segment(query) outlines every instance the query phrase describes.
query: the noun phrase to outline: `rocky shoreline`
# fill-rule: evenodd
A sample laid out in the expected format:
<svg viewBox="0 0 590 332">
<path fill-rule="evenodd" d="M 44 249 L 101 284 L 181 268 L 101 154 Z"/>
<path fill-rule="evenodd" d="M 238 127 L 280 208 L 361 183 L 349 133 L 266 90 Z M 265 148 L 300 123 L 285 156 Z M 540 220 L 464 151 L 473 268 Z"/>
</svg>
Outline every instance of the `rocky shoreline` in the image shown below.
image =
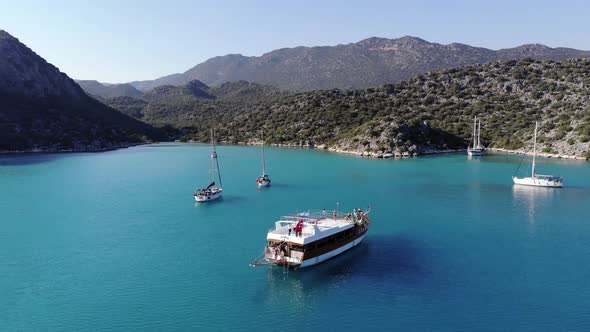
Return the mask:
<svg viewBox="0 0 590 332">
<path fill-rule="evenodd" d="M 282 148 L 305 149 L 313 149 L 322 150 L 334 153 L 362 157 L 379 159 L 400 158 L 406 158 L 433 155 L 466 152 L 466 149 L 450 149 L 446 150 L 424 149 L 420 153 L 412 152 L 396 153 L 364 151 L 357 151 L 319 145 L 315 146 L 311 145 L 285 144 L 269 144 L 269 146 Z M 28 150 L 5 151 L 7 150 L 0 151 L 0 154 L 48 153 L 86 153 L 105 152 L 110 151 L 148 144 L 152 144 L 152 142 L 145 142 L 143 143 L 122 143 L 102 148 L 87 147 L 78 149 L 67 149 L 43 148 Z M 541 157 L 572 160 L 581 160 L 590 161 L 590 158 L 578 156 L 538 152 L 537 155 Z M 520 150 L 513 150 L 501 148 L 486 148 L 486 150 L 494 153 L 507 154 L 528 155 L 532 156 L 532 152 Z M 254 142 L 238 142 L 237 145 L 246 146 L 260 146 L 263 142 L 258 141 Z M 219 142 L 222 144 L 234 145 L 227 142 Z M 203 143 L 201 142 L 189 141 L 189 143 Z"/>
<path fill-rule="evenodd" d="M 151 142 L 144 142 L 142 143 L 124 143 L 114 144 L 107 147 L 98 148 L 94 147 L 86 147 L 74 149 L 69 149 L 45 148 L 39 148 L 28 150 L 0 150 L 0 154 L 15 154 L 38 153 L 92 153 L 112 151 L 141 145 L 151 144 Z"/>
<path fill-rule="evenodd" d="M 269 146 L 285 148 L 316 149 L 341 154 L 357 156 L 361 157 L 385 159 L 392 158 L 404 158 L 443 154 L 467 152 L 467 149 L 450 149 L 446 150 L 426 149 L 421 150 L 419 153 L 411 153 L 407 152 L 401 153 L 390 153 L 366 151 L 358 151 L 329 147 L 322 145 L 315 146 L 311 145 L 283 144 L 269 144 Z M 537 156 L 545 158 L 551 158 L 573 160 L 581 160 L 590 161 L 590 158 L 579 156 L 559 154 L 557 153 L 553 154 L 551 153 L 537 152 Z M 529 155 L 532 156 L 532 152 L 521 150 L 513 150 L 502 148 L 485 148 L 492 153 L 507 154 Z M 239 142 L 238 145 L 255 146 L 259 146 L 262 144 L 259 140 L 255 142 Z"/>
<path fill-rule="evenodd" d="M 323 144 L 315 146 L 316 145 L 282 144 L 276 144 L 272 143 L 267 145 L 269 146 L 283 148 L 306 149 L 313 149 L 322 150 L 339 154 L 350 155 L 361 157 L 382 159 L 397 158 L 406 158 L 431 155 L 442 154 L 465 152 L 467 149 L 450 149 L 446 150 L 428 149 L 422 149 L 419 153 L 406 151 L 407 152 L 386 152 L 378 151 L 380 152 L 352 150 L 334 147 L 329 147 Z M 263 143 L 260 141 L 255 141 L 253 142 L 238 142 L 237 145 L 248 146 L 259 146 Z M 220 142 L 223 144 L 227 142 Z"/>
<path fill-rule="evenodd" d="M 589 161 L 589 158 L 580 156 L 569 155 L 565 155 L 557 153 L 551 153 L 537 152 L 537 156 L 545 158 L 567 159 L 572 160 L 582 160 Z M 524 155 L 528 155 L 532 157 L 533 153 L 529 151 L 517 150 L 512 150 L 501 148 L 487 148 L 485 149 L 496 153 L 513 154 Z"/>
</svg>

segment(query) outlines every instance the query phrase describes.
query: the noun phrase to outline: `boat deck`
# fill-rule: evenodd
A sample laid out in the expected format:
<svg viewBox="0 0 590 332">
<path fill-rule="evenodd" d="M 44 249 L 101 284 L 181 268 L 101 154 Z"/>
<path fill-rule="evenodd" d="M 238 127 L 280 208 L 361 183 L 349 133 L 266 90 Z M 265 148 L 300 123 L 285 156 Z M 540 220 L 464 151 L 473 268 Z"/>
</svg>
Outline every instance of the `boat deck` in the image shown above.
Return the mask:
<svg viewBox="0 0 590 332">
<path fill-rule="evenodd" d="M 305 214 L 300 214 L 285 216 L 275 223 L 275 228 L 268 231 L 267 240 L 284 241 L 302 245 L 339 232 L 346 229 L 353 227 L 355 221 L 343 214 L 335 217 L 319 214 L 314 215 L 307 213 Z M 294 229 L 300 220 L 303 220 L 302 235 L 296 236 Z"/>
</svg>

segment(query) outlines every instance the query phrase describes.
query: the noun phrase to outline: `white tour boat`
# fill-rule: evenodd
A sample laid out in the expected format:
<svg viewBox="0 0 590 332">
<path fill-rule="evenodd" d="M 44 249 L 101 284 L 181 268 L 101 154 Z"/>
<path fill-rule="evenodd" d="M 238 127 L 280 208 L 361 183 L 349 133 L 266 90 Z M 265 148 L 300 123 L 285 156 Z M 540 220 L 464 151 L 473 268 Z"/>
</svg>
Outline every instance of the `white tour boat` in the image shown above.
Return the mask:
<svg viewBox="0 0 590 332">
<path fill-rule="evenodd" d="M 533 149 L 532 170 L 531 177 L 527 177 L 519 178 L 515 176 L 512 177 L 514 183 L 520 185 L 534 186 L 541 187 L 550 187 L 559 188 L 563 186 L 563 179 L 558 176 L 548 175 L 544 175 L 536 174 L 536 142 L 538 126 L 538 122 L 535 123 L 534 142 Z"/>
<path fill-rule="evenodd" d="M 478 121 L 477 116 L 475 116 L 473 131 L 473 147 L 468 147 L 467 151 L 469 156 L 480 156 L 484 155 L 485 150 L 483 146 L 481 146 L 480 138 L 481 128 L 481 120 Z"/>
<path fill-rule="evenodd" d="M 212 149 L 210 165 L 209 169 L 210 179 L 211 183 L 205 188 L 197 189 L 194 193 L 194 197 L 197 202 L 206 202 L 215 200 L 221 197 L 223 191 L 222 186 L 221 175 L 219 169 L 219 165 L 215 145 L 215 141 L 214 132 L 211 128 L 211 141 Z M 219 187 L 216 187 L 215 178 L 215 173 L 217 173 L 219 183 Z"/>
<path fill-rule="evenodd" d="M 311 266 L 324 261 L 360 244 L 364 238 L 369 228 L 370 222 L 368 215 L 370 210 L 365 212 L 360 209 L 355 209 L 352 213 L 340 214 L 335 211 L 329 216 L 325 211 L 317 213 L 307 212 L 284 216 L 280 220 L 275 222 L 275 228 L 270 230 L 267 235 L 267 244 L 263 253 L 251 262 L 250 266 L 269 265 L 276 265 L 295 269 Z"/>
<path fill-rule="evenodd" d="M 264 134 L 262 131 L 262 176 L 258 177 L 256 180 L 257 185 L 260 187 L 267 187 L 271 185 L 271 180 L 266 172 L 265 158 L 264 141 Z"/>
</svg>

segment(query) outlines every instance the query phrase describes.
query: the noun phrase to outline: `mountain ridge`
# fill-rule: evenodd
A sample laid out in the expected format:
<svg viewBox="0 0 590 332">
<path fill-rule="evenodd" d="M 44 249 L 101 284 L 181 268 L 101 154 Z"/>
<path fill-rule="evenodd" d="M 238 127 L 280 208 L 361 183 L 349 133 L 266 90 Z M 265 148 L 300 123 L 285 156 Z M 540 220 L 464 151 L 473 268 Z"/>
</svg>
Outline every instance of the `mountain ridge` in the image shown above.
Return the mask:
<svg viewBox="0 0 590 332">
<path fill-rule="evenodd" d="M 429 71 L 484 63 L 500 60 L 517 60 L 525 58 L 532 58 L 538 60 L 560 60 L 570 58 L 590 58 L 590 51 L 585 51 L 561 47 L 553 48 L 540 44 L 528 44 L 495 50 L 459 43 L 441 44 L 427 41 L 418 37 L 404 36 L 399 38 L 391 39 L 379 37 L 369 37 L 354 43 L 340 44 L 333 46 L 299 46 L 291 48 L 282 48 L 267 52 L 259 56 L 246 56 L 239 54 L 230 54 L 213 57 L 181 73 L 169 75 L 153 80 L 129 82 L 138 89 L 145 91 L 159 85 L 182 85 L 196 78 L 211 87 L 227 82 L 243 80 L 249 82 L 275 86 L 283 90 L 298 91 L 338 88 L 364 88 L 399 82 Z"/>
<path fill-rule="evenodd" d="M 126 83 L 116 84 L 106 84 L 99 82 L 95 80 L 75 80 L 75 81 L 85 92 L 91 96 L 99 98 L 110 98 L 120 96 L 138 97 L 144 94 L 130 84 Z"/>
</svg>

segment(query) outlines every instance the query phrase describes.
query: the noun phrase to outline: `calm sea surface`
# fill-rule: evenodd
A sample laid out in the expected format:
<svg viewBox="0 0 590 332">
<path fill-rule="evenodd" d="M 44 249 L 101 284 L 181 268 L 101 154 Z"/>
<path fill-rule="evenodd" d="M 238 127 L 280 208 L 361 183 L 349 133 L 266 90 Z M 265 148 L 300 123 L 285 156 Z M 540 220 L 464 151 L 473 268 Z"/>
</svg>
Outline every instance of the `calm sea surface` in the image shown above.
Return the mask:
<svg viewBox="0 0 590 332">
<path fill-rule="evenodd" d="M 503 330 L 590 330 L 590 163 L 540 160 L 538 172 L 563 175 L 567 189 L 516 188 L 510 181 L 521 157 L 498 155 L 472 160 L 461 154 L 400 160 L 372 160 L 305 150 L 267 149 L 268 171 L 273 180 L 272 188 L 257 190 L 255 180 L 260 172 L 260 149 L 252 147 L 219 147 L 225 199 L 216 203 L 195 205 L 192 190 L 207 183 L 208 145 L 159 144 L 103 153 L 0 156 L 0 330 L 226 330 L 232 328 L 242 330 Z M 266 232 L 280 215 L 308 209 L 334 209 L 339 201 L 341 211 L 372 204 L 372 226 L 362 246 L 316 267 L 285 273 L 280 268 L 248 267 L 250 260 L 264 249 Z"/>
</svg>

